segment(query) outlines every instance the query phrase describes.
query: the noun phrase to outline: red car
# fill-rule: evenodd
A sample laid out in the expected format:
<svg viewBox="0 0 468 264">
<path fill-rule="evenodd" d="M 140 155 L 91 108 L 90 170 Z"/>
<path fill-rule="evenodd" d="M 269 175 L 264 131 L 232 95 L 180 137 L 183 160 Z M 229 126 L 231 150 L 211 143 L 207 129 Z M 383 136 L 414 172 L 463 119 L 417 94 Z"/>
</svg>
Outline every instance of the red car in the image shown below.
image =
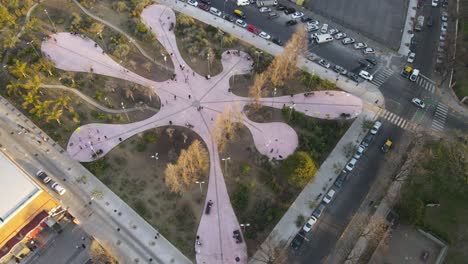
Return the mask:
<svg viewBox="0 0 468 264">
<path fill-rule="evenodd" d="M 258 34 L 262 31 L 260 30 L 254 26 L 252 25 L 248 25 L 247 28 L 247 30 L 255 34 Z"/>
<path fill-rule="evenodd" d="M 210 6 L 206 4 L 202 3 L 198 3 L 198 8 L 203 9 L 201 10 L 208 11 L 210 8 Z"/>
</svg>

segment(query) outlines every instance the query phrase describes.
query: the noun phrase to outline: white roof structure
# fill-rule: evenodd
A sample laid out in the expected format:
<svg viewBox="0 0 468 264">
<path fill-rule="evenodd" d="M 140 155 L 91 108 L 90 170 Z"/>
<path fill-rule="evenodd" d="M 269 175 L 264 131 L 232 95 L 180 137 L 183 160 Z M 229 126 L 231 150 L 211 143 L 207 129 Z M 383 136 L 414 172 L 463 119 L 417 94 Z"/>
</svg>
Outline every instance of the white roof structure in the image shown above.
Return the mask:
<svg viewBox="0 0 468 264">
<path fill-rule="evenodd" d="M 21 208 L 27 204 L 34 196 L 40 192 L 40 188 L 31 180 L 28 177 L 25 173 L 2 152 L 0 152 L 0 226 L 16 213 Z"/>
</svg>

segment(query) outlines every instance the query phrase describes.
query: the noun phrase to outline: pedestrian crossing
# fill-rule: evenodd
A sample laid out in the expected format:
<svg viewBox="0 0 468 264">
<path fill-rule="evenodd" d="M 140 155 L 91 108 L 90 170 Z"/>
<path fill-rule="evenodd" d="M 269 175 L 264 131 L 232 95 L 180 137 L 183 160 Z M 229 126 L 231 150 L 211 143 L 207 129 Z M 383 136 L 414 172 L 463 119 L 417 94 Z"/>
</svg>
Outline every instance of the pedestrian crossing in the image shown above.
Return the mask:
<svg viewBox="0 0 468 264">
<path fill-rule="evenodd" d="M 403 129 L 412 131 L 416 131 L 417 125 L 417 124 L 412 123 L 409 121 L 385 109 L 379 108 L 378 112 L 377 110 L 377 115 L 384 118 L 385 119 L 397 126 Z"/>
<path fill-rule="evenodd" d="M 420 74 L 417 78 L 416 83 L 423 88 L 431 93 L 434 93 L 435 91 L 435 82 L 426 77 L 425 76 Z"/>
<path fill-rule="evenodd" d="M 448 108 L 446 105 L 439 103 L 436 108 L 432 122 L 431 130 L 432 128 L 432 130 L 440 132 L 443 131 L 447 117 L 448 112 Z"/>
<path fill-rule="evenodd" d="M 394 74 L 394 71 L 388 68 L 384 68 L 374 73 L 373 78 L 374 79 L 370 82 L 378 86 L 380 86 L 384 84 L 390 76 Z"/>
</svg>

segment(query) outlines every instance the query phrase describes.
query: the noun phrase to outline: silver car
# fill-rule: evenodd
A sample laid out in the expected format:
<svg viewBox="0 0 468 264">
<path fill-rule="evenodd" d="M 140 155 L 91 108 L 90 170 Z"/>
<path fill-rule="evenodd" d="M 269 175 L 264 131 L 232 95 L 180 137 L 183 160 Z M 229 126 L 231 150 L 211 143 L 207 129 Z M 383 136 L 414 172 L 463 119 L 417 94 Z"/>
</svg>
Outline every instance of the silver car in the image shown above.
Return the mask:
<svg viewBox="0 0 468 264">
<path fill-rule="evenodd" d="M 355 42 L 355 39 L 348 37 L 347 37 L 343 39 L 342 42 L 345 46 L 346 45 L 351 44 Z"/>
<path fill-rule="evenodd" d="M 323 34 L 327 33 L 328 29 L 328 24 L 323 24 L 321 29 L 321 33 Z"/>
</svg>

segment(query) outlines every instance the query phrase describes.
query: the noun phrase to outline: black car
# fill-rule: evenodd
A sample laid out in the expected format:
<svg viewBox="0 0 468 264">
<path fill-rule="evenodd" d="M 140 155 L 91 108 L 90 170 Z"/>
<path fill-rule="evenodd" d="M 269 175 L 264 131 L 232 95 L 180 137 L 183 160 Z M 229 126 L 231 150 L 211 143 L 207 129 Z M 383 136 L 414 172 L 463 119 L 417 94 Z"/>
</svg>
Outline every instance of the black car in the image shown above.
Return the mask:
<svg viewBox="0 0 468 264">
<path fill-rule="evenodd" d="M 433 25 L 433 17 L 431 16 L 429 16 L 427 20 L 427 25 L 428 27 L 432 27 Z"/>
<path fill-rule="evenodd" d="M 374 139 L 374 135 L 373 135 L 369 132 L 364 138 L 361 143 L 361 145 L 365 147 L 366 148 L 368 147 L 373 140 Z"/>
<path fill-rule="evenodd" d="M 444 0 L 442 4 L 442 5 L 445 9 L 448 5 L 448 0 Z"/>
<path fill-rule="evenodd" d="M 224 19 L 228 21 L 233 23 L 233 21 L 234 23 L 236 19 L 235 17 L 231 15 L 225 14 L 223 17 Z"/>
<path fill-rule="evenodd" d="M 276 45 L 283 46 L 283 43 L 280 39 L 276 38 L 272 38 L 272 42 L 276 44 Z"/>
<path fill-rule="evenodd" d="M 276 10 L 277 10 L 281 11 L 286 10 L 286 6 L 280 4 L 276 6 Z"/>
<path fill-rule="evenodd" d="M 412 37 L 410 44 L 410 51 L 412 52 L 416 52 L 417 43 L 415 39 L 413 38 Z"/>
<path fill-rule="evenodd" d="M 373 68 L 373 66 L 369 61 L 365 60 L 360 60 L 358 61 L 361 66 L 369 69 Z"/>
<path fill-rule="evenodd" d="M 295 20 L 290 20 L 286 22 L 286 25 L 289 26 L 293 26 L 297 24 L 298 22 Z"/>
<path fill-rule="evenodd" d="M 376 64 L 377 66 L 377 59 L 374 57 L 366 57 L 368 58 L 364 59 L 370 63 L 375 66 Z"/>
<path fill-rule="evenodd" d="M 336 65 L 333 67 L 333 71 L 334 71 L 338 73 L 341 73 L 346 70 L 342 67 L 338 65 Z"/>
<path fill-rule="evenodd" d="M 284 10 L 284 14 L 288 15 L 291 14 L 295 13 L 296 11 L 296 9 L 294 8 L 288 8 Z"/>
<path fill-rule="evenodd" d="M 305 16 L 304 16 L 302 17 L 301 18 L 301 22 L 307 23 L 308 22 L 313 21 L 313 19 L 309 17 Z"/>
<path fill-rule="evenodd" d="M 211 0 L 198 0 L 201 2 L 208 5 L 211 5 Z"/>
<path fill-rule="evenodd" d="M 340 188 L 343 186 L 345 180 L 345 176 L 344 174 L 340 174 L 335 181 L 334 184 L 335 187 Z"/>
<path fill-rule="evenodd" d="M 302 229 L 294 238 L 291 243 L 291 248 L 295 250 L 298 250 L 302 245 L 305 237 L 305 233 Z"/>
<path fill-rule="evenodd" d="M 318 219 L 321 215 L 323 212 L 325 208 L 325 204 L 323 203 L 321 203 L 317 208 L 316 207 L 312 213 L 312 217 L 313 216 Z"/>
<path fill-rule="evenodd" d="M 348 72 L 346 76 L 352 80 L 356 82 L 360 81 L 359 80 L 359 79 L 358 75 L 352 72 Z"/>
</svg>

